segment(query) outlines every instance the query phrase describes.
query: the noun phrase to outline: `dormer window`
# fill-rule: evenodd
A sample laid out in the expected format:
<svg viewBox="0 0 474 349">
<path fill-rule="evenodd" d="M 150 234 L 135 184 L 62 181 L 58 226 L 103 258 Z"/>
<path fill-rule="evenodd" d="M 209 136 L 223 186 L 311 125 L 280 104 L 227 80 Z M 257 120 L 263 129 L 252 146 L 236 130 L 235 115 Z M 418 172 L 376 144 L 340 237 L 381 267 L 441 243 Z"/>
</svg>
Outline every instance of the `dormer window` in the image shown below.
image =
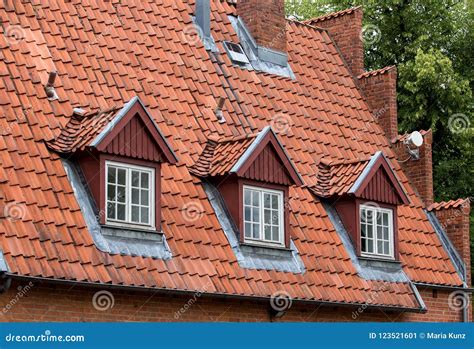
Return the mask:
<svg viewBox="0 0 474 349">
<path fill-rule="evenodd" d="M 146 232 L 161 232 L 161 168 L 164 163 L 174 164 L 178 160 L 150 114 L 138 97 L 134 98 L 124 105 L 83 115 L 74 114 L 58 138 L 48 145 L 59 153 L 66 154 L 78 164 L 94 205 L 95 214 L 102 228 L 120 230 L 142 230 Z"/>
<path fill-rule="evenodd" d="M 384 258 L 393 258 L 394 250 L 393 244 L 394 246 L 393 214 L 393 210 L 379 207 L 372 205 L 368 205 L 360 204 L 360 234 L 361 254 L 364 256 L 374 256 Z"/>
<path fill-rule="evenodd" d="M 397 211 L 399 205 L 409 204 L 409 200 L 389 161 L 382 152 L 378 152 L 368 159 L 357 159 L 334 162 L 326 162 L 322 160 L 319 165 L 318 186 L 313 189 L 316 194 L 329 200 L 336 210 L 347 232 L 351 238 L 356 254 L 360 257 L 374 259 L 382 259 L 399 260 L 398 250 Z"/>
<path fill-rule="evenodd" d="M 284 245 L 284 218 L 283 203 L 284 191 L 272 190 L 250 186 L 243 186 L 244 206 L 244 234 L 245 242 L 252 243 L 258 243 Z"/>
<path fill-rule="evenodd" d="M 290 245 L 289 205 L 284 204 L 289 201 L 290 186 L 295 185 L 302 186 L 302 181 L 278 137 L 269 126 L 257 134 L 247 135 L 229 138 L 209 140 L 199 159 L 191 168 L 191 172 L 201 177 L 207 177 L 212 184 L 216 186 L 229 215 L 238 234 L 237 238 L 243 245 L 258 245 L 258 247 L 288 249 Z"/>
<path fill-rule="evenodd" d="M 154 193 L 154 183 L 155 173 L 153 168 L 129 165 L 121 163 L 106 161 L 106 219 L 107 223 L 113 225 L 122 224 L 141 225 L 149 227 L 154 227 L 155 223 L 154 218 L 154 206 L 155 202 Z"/>
</svg>

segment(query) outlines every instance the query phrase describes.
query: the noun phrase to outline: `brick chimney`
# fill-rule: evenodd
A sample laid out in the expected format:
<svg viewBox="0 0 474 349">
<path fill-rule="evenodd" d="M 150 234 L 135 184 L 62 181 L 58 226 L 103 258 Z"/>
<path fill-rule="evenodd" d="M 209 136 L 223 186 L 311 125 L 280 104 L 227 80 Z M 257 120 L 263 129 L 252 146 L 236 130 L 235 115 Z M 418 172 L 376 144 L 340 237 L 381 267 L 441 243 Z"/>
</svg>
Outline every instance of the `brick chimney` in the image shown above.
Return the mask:
<svg viewBox="0 0 474 349">
<path fill-rule="evenodd" d="M 243 21 L 255 40 L 258 46 L 259 46 L 286 53 L 286 24 L 284 4 L 284 0 L 237 0 L 237 14 Z"/>
<path fill-rule="evenodd" d="M 353 75 L 357 77 L 364 72 L 364 49 L 361 36 L 362 30 L 362 23 L 363 13 L 361 7 L 356 7 L 309 20 L 305 23 L 326 29 L 336 44 Z"/>
<path fill-rule="evenodd" d="M 469 199 L 459 199 L 446 202 L 435 203 L 428 208 L 430 211 L 434 212 L 453 245 L 466 265 L 467 283 L 470 287 L 471 284 L 471 278 L 470 267 L 471 263 L 470 244 L 470 221 L 469 217 L 470 213 L 470 203 Z"/>
<path fill-rule="evenodd" d="M 397 155 L 400 164 L 414 189 L 416 190 L 423 201 L 426 207 L 430 206 L 433 202 L 433 180 L 432 157 L 432 134 L 431 129 L 427 131 L 419 131 L 423 136 L 423 145 L 418 150 L 419 154 L 417 159 L 409 154 L 405 141 L 408 135 L 399 136 L 393 143 L 393 149 Z"/>
<path fill-rule="evenodd" d="M 397 108 L 397 94 L 396 90 L 397 84 L 397 71 L 395 66 L 391 66 L 382 69 L 365 73 L 358 77 L 360 87 L 368 103 L 372 113 L 377 122 L 383 129 L 387 137 L 390 141 L 394 140 L 398 135 Z"/>
</svg>

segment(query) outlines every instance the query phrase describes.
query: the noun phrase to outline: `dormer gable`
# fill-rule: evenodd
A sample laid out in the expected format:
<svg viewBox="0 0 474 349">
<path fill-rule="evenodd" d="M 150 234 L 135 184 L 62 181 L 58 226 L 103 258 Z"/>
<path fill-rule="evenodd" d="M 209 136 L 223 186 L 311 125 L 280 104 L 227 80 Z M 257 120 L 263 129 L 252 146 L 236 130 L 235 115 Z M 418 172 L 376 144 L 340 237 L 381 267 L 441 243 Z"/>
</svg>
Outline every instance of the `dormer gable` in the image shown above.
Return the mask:
<svg viewBox="0 0 474 349">
<path fill-rule="evenodd" d="M 153 119 L 142 102 L 138 97 L 134 97 L 127 103 L 121 107 L 115 107 L 102 111 L 98 111 L 81 116 L 74 114 L 59 136 L 54 141 L 49 143 L 50 148 L 60 153 L 75 153 L 94 150 L 105 153 L 150 161 L 176 163 L 177 159 L 172 150 Z"/>
<path fill-rule="evenodd" d="M 395 205 L 404 204 L 409 204 L 409 200 L 389 161 L 380 150 L 369 159 L 356 159 L 348 161 L 331 162 L 321 161 L 319 165 L 318 182 L 317 187 L 313 188 L 317 195 L 327 198 L 349 196 Z"/>
<path fill-rule="evenodd" d="M 211 138 L 208 142 L 200 157 L 191 169 L 191 172 L 201 177 L 216 177 L 233 175 L 241 178 L 245 178 L 270 183 L 285 185 L 302 185 L 303 183 L 290 158 L 274 131 L 268 126 L 259 133 L 255 134 L 223 139 Z"/>
</svg>

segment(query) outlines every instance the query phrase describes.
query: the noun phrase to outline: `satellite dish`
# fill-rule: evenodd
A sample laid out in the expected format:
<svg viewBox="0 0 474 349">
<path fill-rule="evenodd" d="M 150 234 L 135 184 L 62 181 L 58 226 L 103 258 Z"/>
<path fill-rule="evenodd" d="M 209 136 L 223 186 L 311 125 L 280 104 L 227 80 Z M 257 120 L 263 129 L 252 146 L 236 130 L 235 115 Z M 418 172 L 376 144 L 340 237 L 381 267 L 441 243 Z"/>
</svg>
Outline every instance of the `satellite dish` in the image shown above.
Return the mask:
<svg viewBox="0 0 474 349">
<path fill-rule="evenodd" d="M 410 147 L 413 147 L 418 148 L 422 146 L 423 142 L 423 138 L 422 134 L 419 131 L 415 131 L 411 133 L 407 139 L 406 142 Z"/>
</svg>

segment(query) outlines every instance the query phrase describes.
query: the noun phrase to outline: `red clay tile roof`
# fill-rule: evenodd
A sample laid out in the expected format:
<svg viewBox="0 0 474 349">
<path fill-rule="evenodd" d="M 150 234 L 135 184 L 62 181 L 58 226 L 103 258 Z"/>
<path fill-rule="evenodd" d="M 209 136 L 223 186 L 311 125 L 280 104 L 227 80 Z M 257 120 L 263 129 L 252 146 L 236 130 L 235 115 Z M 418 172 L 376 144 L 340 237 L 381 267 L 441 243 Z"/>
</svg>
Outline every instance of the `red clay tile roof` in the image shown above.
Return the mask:
<svg viewBox="0 0 474 349">
<path fill-rule="evenodd" d="M 440 210 L 452 208 L 456 208 L 464 206 L 466 203 L 470 203 L 470 199 L 468 198 L 461 199 L 463 198 L 455 200 L 451 200 L 444 202 L 436 202 L 430 205 L 427 209 L 430 211 L 436 210 Z"/>
<path fill-rule="evenodd" d="M 239 159 L 254 141 L 257 135 L 258 134 L 247 135 L 227 138 L 219 140 L 210 139 L 207 143 L 202 153 L 195 164 L 190 170 L 193 173 L 201 177 L 227 175 L 231 169 Z"/>
<path fill-rule="evenodd" d="M 92 142 L 116 116 L 121 107 L 113 107 L 103 111 L 98 111 L 91 113 L 87 113 L 82 116 L 72 115 L 69 121 L 57 138 L 50 142 L 48 144 L 51 149 L 61 153 L 73 153 L 77 151 L 84 151 Z"/>
<path fill-rule="evenodd" d="M 393 69 L 396 69 L 396 67 L 392 65 L 393 66 L 388 66 L 377 70 L 369 71 L 359 75 L 358 78 L 359 79 L 367 77 L 381 75 L 386 73 Z"/>
<path fill-rule="evenodd" d="M 377 304 L 409 308 L 419 307 L 409 284 L 367 280 L 360 277 L 321 203 L 308 188 L 317 184 L 319 162 L 322 157 L 337 161 L 368 157 L 381 149 L 391 159 L 398 177 L 407 189 L 411 204 L 399 207 L 400 258 L 405 272 L 413 281 L 447 285 L 463 285 L 454 266 L 423 211 L 423 207 L 397 162 L 381 128 L 375 124 L 369 109 L 327 32 L 294 22 L 287 24 L 289 60 L 296 79 L 292 80 L 233 66 L 222 45 L 223 40 L 239 42 L 227 15 L 236 15 L 235 5 L 212 0 L 212 34 L 222 54 L 207 53 L 200 41 L 188 34 L 192 26 L 193 2 L 172 0 L 113 2 L 82 1 L 78 3 L 60 0 L 35 6 L 29 2 L 13 7 L 1 1 L 3 27 L 21 26 L 22 40 L 0 34 L 0 127 L 3 132 L 0 138 L 0 212 L 5 215 L 0 224 L 0 246 L 12 274 L 98 283 L 141 286 L 174 290 L 207 290 L 212 293 L 266 297 L 278 290 L 288 292 L 293 298 L 364 304 L 371 293 Z M 162 227 L 174 257 L 168 260 L 106 254 L 97 249 L 89 232 L 59 156 L 47 148 L 45 142 L 56 138 L 70 119 L 74 107 L 95 110 L 123 104 L 138 94 L 176 153 L 179 163 L 162 165 Z M 307 187 L 290 187 L 290 215 L 291 237 L 306 267 L 304 274 L 241 268 L 198 179 L 188 171 L 206 147 L 209 133 L 227 137 L 256 133 L 283 115 L 290 127 L 278 135 Z M 58 71 L 55 87 L 59 99 L 49 102 L 43 88 L 52 69 Z M 227 96 L 224 109 L 226 124 L 216 120 L 212 107 L 220 96 Z M 191 222 L 184 211 L 190 201 L 202 207 L 204 213 Z"/>
<path fill-rule="evenodd" d="M 358 7 L 355 7 L 331 13 L 321 16 L 309 19 L 304 21 L 303 23 L 313 25 L 317 25 L 318 22 L 324 21 L 329 19 L 338 17 L 350 14 L 354 12 L 354 11 L 361 10 L 361 6 L 356 6 Z"/>
<path fill-rule="evenodd" d="M 369 162 L 370 158 L 366 159 L 358 159 L 341 161 L 333 163 L 329 163 L 323 160 L 320 163 L 318 177 L 318 185 L 312 189 L 316 194 L 323 197 L 330 197 L 336 195 L 343 195 L 349 192 L 349 190 L 354 184 L 361 174 Z"/>
</svg>

